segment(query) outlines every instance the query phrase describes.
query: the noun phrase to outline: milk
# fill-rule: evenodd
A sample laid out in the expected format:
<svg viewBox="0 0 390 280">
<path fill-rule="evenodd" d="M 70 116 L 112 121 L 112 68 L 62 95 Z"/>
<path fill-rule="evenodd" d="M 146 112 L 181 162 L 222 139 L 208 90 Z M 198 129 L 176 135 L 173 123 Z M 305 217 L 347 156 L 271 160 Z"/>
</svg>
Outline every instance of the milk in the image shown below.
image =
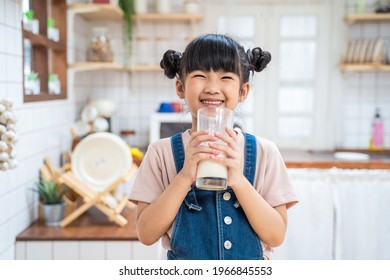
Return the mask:
<svg viewBox="0 0 390 280">
<path fill-rule="evenodd" d="M 208 131 L 209 135 L 213 136 L 215 132 L 226 135 L 226 128 L 232 129 L 233 119 L 232 121 L 233 113 L 230 109 L 222 107 L 205 107 L 199 109 L 197 113 L 197 131 Z M 196 178 L 196 187 L 200 189 L 209 190 L 225 190 L 227 187 L 227 167 L 222 164 L 212 160 L 203 160 L 198 163 Z M 225 153 L 219 153 L 218 157 L 225 157 Z M 224 144 L 224 142 L 218 139 L 217 144 Z M 207 146 L 207 142 L 200 144 Z"/>
<path fill-rule="evenodd" d="M 227 183 L 227 167 L 222 164 L 212 160 L 203 160 L 199 162 L 197 170 L 197 175 L 196 186 L 201 189 L 208 190 L 222 190 L 226 189 Z"/>
</svg>

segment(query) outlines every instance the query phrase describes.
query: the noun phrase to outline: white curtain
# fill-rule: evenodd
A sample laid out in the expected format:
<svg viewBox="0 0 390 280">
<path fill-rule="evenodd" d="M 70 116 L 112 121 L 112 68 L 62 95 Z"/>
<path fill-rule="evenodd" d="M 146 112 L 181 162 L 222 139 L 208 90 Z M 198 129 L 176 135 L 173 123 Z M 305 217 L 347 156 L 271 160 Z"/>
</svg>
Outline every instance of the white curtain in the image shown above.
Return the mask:
<svg viewBox="0 0 390 280">
<path fill-rule="evenodd" d="M 332 168 L 334 169 L 289 169 L 290 175 L 300 199 L 299 203 L 288 211 L 288 229 L 285 242 L 275 250 L 273 259 L 300 259 L 307 260 L 314 259 L 318 260 L 335 259 L 390 259 L 390 212 L 387 205 L 390 201 L 390 171 L 384 170 L 349 170 Z"/>
</svg>

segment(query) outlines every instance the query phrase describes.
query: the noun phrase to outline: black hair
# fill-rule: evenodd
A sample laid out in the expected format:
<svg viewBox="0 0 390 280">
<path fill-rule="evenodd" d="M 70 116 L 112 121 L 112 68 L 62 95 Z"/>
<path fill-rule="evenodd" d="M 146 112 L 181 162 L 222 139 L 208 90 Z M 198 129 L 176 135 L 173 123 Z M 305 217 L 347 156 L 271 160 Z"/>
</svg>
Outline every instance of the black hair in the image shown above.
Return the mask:
<svg viewBox="0 0 390 280">
<path fill-rule="evenodd" d="M 222 70 L 226 72 L 231 72 L 235 73 L 240 77 L 241 83 L 245 83 L 249 81 L 250 72 L 261 72 L 271 60 L 271 54 L 258 47 L 251 50 L 249 49 L 245 52 L 244 48 L 236 41 L 232 38 L 226 35 L 218 34 L 206 34 L 196 38 L 188 45 L 183 53 L 173 50 L 166 51 L 160 63 L 161 68 L 164 69 L 164 73 L 168 78 L 172 79 L 176 77 L 183 81 L 186 74 L 196 70 L 208 71 L 212 70 L 217 71 Z"/>
</svg>

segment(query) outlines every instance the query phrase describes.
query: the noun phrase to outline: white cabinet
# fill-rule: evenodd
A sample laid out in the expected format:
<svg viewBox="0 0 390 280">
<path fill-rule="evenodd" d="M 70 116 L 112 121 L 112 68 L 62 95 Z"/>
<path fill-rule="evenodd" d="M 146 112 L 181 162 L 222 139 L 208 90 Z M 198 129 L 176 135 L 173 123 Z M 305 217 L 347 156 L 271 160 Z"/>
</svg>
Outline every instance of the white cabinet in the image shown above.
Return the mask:
<svg viewBox="0 0 390 280">
<path fill-rule="evenodd" d="M 285 241 L 280 247 L 275 248 L 274 259 L 299 259 L 307 260 L 314 259 L 318 260 L 335 259 L 370 259 L 377 260 L 390 258 L 390 221 L 387 210 L 390 199 L 390 170 L 381 170 L 309 169 L 289 169 L 291 178 L 299 196 L 300 202 L 288 211 L 288 229 Z"/>
<path fill-rule="evenodd" d="M 146 246 L 137 241 L 17 241 L 15 246 L 16 250 L 15 255 L 17 260 L 155 260 L 160 258 L 160 250 L 157 243 L 151 246 Z"/>
</svg>

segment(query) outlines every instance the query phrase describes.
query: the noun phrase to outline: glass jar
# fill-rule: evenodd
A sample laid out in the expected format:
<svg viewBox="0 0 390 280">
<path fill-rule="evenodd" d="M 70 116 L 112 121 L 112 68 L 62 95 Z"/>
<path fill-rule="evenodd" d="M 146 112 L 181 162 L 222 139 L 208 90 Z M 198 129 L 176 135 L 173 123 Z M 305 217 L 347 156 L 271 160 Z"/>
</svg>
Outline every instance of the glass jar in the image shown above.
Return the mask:
<svg viewBox="0 0 390 280">
<path fill-rule="evenodd" d="M 171 12 L 171 1 L 169 0 L 157 0 L 157 12 L 159 13 L 166 14 Z"/>
<path fill-rule="evenodd" d="M 107 28 L 103 27 L 95 27 L 92 31 L 92 35 L 89 47 L 88 46 L 87 57 L 87 61 L 94 62 L 112 62 L 113 60 L 113 54 L 111 50 L 109 36 L 107 32 Z"/>
<path fill-rule="evenodd" d="M 186 0 L 184 3 L 184 9 L 186 13 L 193 14 L 199 13 L 199 2 L 196 0 Z"/>
</svg>

